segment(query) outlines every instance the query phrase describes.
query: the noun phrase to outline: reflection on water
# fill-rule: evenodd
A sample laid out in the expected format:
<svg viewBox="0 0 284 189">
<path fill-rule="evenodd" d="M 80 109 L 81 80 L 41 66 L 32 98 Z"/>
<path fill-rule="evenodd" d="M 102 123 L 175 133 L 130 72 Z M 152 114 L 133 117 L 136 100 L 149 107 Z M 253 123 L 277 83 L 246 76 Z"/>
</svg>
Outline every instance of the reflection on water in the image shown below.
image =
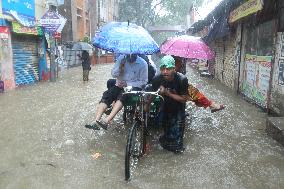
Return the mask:
<svg viewBox="0 0 284 189">
<path fill-rule="evenodd" d="M 223 111 L 212 114 L 209 110 L 192 106 L 189 102 L 187 108 L 191 115 L 187 119 L 187 127 L 185 133 L 185 142 L 186 151 L 182 154 L 178 155 L 162 150 L 158 143 L 157 134 L 150 138 L 150 153 L 140 159 L 133 178 L 129 184 L 124 181 L 124 158 L 127 130 L 122 123 L 121 116 L 116 117 L 109 131 L 91 131 L 84 128 L 84 124 L 93 122 L 97 103 L 106 87 L 106 82 L 110 75 L 111 65 L 98 65 L 92 69 L 89 82 L 84 84 L 81 80 L 82 74 L 81 67 L 71 69 L 63 72 L 57 82 L 53 83 L 48 82 L 20 88 L 0 95 L 0 118 L 1 122 L 0 143 L 0 188 L 142 188 L 263 188 L 284 188 L 284 149 L 265 134 L 265 114 L 253 106 L 243 101 L 231 91 L 211 80 L 203 81 L 191 69 L 187 75 L 190 81 L 213 100 L 226 104 L 227 108 Z M 98 153 L 102 155 L 94 159 L 92 155 Z"/>
</svg>

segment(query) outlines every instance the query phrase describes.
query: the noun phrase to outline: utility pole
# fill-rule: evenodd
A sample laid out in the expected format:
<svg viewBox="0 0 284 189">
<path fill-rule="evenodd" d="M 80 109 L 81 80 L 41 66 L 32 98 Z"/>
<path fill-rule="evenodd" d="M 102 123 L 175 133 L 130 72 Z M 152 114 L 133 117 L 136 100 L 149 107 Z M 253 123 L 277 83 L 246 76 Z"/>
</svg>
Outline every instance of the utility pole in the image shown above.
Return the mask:
<svg viewBox="0 0 284 189">
<path fill-rule="evenodd" d="M 101 7 L 100 0 L 97 0 L 98 10 L 98 18 L 97 27 L 98 31 L 100 28 L 100 24 L 101 18 L 100 17 L 101 11 Z M 96 49 L 97 53 L 97 62 L 99 65 L 100 61 L 100 49 L 96 47 L 97 51 Z"/>
<path fill-rule="evenodd" d="M 55 50 L 56 52 L 55 40 L 53 36 L 53 33 L 50 32 L 49 34 L 50 48 L 50 80 L 51 82 L 55 82 L 56 80 L 56 66 L 57 68 L 55 61 Z M 56 6 L 54 5 L 49 5 L 49 11 L 53 11 L 56 12 Z"/>
<path fill-rule="evenodd" d="M 50 79 L 51 83 L 56 81 L 57 73 L 57 64 L 55 61 L 55 57 L 57 53 L 56 43 L 54 35 L 58 30 L 61 27 L 60 32 L 64 26 L 66 19 L 63 19 L 63 17 L 57 13 L 57 6 L 64 4 L 64 0 L 47 0 L 45 5 L 48 5 L 48 11 L 44 14 L 40 20 L 41 24 L 45 28 L 45 32 L 49 34 L 50 54 Z"/>
</svg>

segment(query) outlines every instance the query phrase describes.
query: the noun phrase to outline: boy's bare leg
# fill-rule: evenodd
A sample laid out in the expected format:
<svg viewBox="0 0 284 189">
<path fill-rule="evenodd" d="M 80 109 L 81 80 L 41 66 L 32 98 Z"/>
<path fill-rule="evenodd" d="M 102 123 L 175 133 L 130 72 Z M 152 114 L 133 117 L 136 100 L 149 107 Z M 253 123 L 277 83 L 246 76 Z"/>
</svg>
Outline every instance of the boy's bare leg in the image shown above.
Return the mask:
<svg viewBox="0 0 284 189">
<path fill-rule="evenodd" d="M 95 120 L 97 121 L 101 119 L 102 115 L 105 111 L 107 108 L 107 104 L 103 103 L 99 103 L 96 113 L 96 119 Z"/>
<path fill-rule="evenodd" d="M 105 120 L 106 123 L 108 124 L 115 116 L 122 108 L 123 106 L 122 102 L 119 100 L 117 100 L 114 105 L 111 112 L 107 117 Z"/>
</svg>

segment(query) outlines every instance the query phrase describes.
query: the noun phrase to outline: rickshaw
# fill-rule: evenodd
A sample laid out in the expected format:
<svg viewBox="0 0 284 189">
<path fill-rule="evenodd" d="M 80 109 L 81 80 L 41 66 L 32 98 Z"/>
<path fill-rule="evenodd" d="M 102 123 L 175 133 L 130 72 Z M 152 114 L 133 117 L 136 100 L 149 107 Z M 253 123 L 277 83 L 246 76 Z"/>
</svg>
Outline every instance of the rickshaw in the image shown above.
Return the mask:
<svg viewBox="0 0 284 189">
<path fill-rule="evenodd" d="M 146 150 L 147 130 L 151 125 L 155 124 L 155 120 L 156 120 L 161 102 L 164 100 L 162 96 L 158 94 L 158 91 L 154 92 L 149 92 L 144 90 L 140 91 L 136 91 L 126 90 L 123 95 L 126 95 L 126 99 L 124 105 L 124 109 L 123 116 L 124 124 L 129 124 L 131 125 L 128 131 L 127 137 L 127 141 L 125 153 L 125 180 L 128 181 L 131 179 L 134 169 L 137 164 L 139 159 L 145 154 Z M 151 101 L 149 111 L 146 113 L 145 108 L 146 104 L 149 100 Z"/>
</svg>

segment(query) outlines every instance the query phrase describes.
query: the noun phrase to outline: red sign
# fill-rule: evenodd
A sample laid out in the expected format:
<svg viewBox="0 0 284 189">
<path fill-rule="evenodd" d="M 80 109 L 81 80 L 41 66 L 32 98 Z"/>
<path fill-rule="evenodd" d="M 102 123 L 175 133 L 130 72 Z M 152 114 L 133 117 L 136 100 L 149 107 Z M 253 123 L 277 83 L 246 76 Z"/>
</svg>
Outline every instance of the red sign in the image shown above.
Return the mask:
<svg viewBox="0 0 284 189">
<path fill-rule="evenodd" d="M 0 26 L 0 38 L 3 39 L 8 39 L 9 37 L 9 28 L 4 26 Z"/>
<path fill-rule="evenodd" d="M 55 32 L 53 36 L 54 36 L 55 39 L 61 39 L 61 33 Z"/>
</svg>

